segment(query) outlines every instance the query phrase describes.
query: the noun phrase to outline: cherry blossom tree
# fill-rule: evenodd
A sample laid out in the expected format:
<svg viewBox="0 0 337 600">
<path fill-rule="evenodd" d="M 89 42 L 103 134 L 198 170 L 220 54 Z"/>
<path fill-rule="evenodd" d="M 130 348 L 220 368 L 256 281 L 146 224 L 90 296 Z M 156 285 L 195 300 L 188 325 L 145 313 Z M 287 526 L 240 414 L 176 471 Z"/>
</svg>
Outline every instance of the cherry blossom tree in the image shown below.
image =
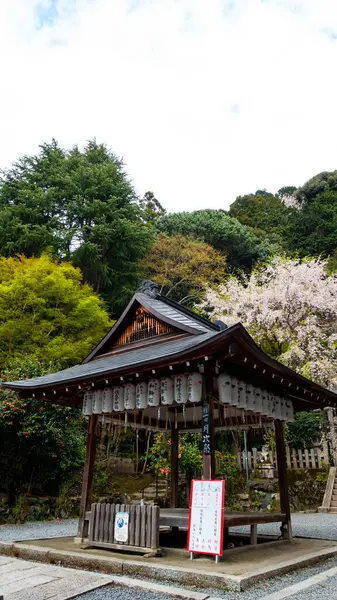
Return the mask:
<svg viewBox="0 0 337 600">
<path fill-rule="evenodd" d="M 261 348 L 269 355 L 303 375 L 332 389 L 337 389 L 337 276 L 326 272 L 326 261 L 318 259 L 292 260 L 277 256 L 268 264 L 260 266 L 244 279 L 230 277 L 218 290 L 208 289 L 203 307 L 211 307 L 212 318 L 225 320 L 228 325 L 241 321 Z"/>
</svg>

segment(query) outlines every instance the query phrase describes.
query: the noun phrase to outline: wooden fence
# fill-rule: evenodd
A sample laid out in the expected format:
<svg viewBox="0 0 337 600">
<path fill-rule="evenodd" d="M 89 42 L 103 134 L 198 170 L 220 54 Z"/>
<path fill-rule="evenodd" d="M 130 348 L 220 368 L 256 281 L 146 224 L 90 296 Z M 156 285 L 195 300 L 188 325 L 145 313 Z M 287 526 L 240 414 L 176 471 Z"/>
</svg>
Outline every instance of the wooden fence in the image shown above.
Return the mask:
<svg viewBox="0 0 337 600">
<path fill-rule="evenodd" d="M 329 466 L 330 462 L 329 457 L 329 451 L 328 444 L 325 442 L 322 447 L 303 450 L 286 447 L 287 465 L 288 469 L 320 469 Z M 250 473 L 256 469 L 260 469 L 264 464 L 268 463 L 277 468 L 276 455 L 272 452 L 263 453 L 254 448 L 247 453 L 248 469 Z M 237 461 L 243 470 L 246 468 L 246 457 L 244 451 L 237 452 Z"/>
<path fill-rule="evenodd" d="M 133 504 L 120 504 L 96 503 L 91 505 L 89 525 L 89 546 L 118 549 L 130 552 L 138 552 L 145 553 L 159 551 L 159 522 L 160 510 L 158 506 Z M 129 513 L 128 538 L 126 542 L 120 542 L 115 539 L 115 517 L 118 512 L 125 512 Z"/>
</svg>

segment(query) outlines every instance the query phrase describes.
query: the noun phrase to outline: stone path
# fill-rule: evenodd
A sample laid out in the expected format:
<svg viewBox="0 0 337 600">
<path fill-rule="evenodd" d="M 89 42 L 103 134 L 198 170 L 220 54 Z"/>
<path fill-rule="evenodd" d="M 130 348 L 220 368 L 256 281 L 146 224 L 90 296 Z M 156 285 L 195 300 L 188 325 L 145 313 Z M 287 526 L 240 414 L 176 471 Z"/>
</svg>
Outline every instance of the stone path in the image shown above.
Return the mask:
<svg viewBox="0 0 337 600">
<path fill-rule="evenodd" d="M 0 556 L 0 599 L 2 595 L 5 600 L 68 600 L 80 594 L 91 591 L 112 582 L 112 578 L 108 576 L 89 572 L 25 561 L 9 557 L 4 557 Z"/>
</svg>

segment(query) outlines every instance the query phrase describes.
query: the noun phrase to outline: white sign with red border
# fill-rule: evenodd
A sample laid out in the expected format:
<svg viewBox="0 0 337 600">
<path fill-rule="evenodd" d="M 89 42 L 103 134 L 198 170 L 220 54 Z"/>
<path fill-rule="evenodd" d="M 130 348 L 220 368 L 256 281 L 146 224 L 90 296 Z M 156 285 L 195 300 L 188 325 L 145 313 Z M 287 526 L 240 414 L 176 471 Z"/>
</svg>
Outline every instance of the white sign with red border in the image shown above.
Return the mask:
<svg viewBox="0 0 337 600">
<path fill-rule="evenodd" d="M 225 480 L 193 480 L 191 487 L 187 547 L 187 551 L 191 553 L 221 556 L 223 552 L 224 514 Z"/>
</svg>

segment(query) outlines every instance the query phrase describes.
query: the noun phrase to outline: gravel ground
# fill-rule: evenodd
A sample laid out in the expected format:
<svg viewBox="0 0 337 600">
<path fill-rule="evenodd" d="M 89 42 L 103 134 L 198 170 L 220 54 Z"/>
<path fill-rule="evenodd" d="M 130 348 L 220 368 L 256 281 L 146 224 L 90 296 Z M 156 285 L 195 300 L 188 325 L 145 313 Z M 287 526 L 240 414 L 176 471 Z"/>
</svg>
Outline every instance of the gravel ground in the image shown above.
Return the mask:
<svg viewBox="0 0 337 600">
<path fill-rule="evenodd" d="M 77 532 L 78 519 L 68 519 L 66 520 L 45 521 L 37 522 L 28 522 L 21 525 L 0 525 L 0 541 L 19 541 L 33 539 L 40 539 L 52 537 L 60 537 L 75 536 Z"/>
<path fill-rule="evenodd" d="M 6 525 L 0 526 L 0 541 L 23 540 L 77 535 L 77 519 L 70 519 L 61 521 L 32 522 L 21 525 Z M 240 600 L 258 600 L 271 593 L 282 589 L 333 567 L 337 566 L 337 558 L 332 558 L 322 563 L 296 572 L 271 579 L 261 583 L 240 594 Z M 322 513 L 302 514 L 292 514 L 293 532 L 294 536 L 337 540 L 337 515 Z M 79 597 L 75 600 L 168 600 L 168 596 L 164 595 L 152 594 L 147 591 L 143 591 L 116 586 L 112 586 L 99 589 Z M 331 600 L 337 600 L 337 578 L 333 578 L 321 585 L 317 585 L 292 597 L 292 600 L 321 600 L 327 598 Z M 199 590 L 194 590 L 208 592 L 210 595 L 228 600 L 238 600 L 238 592 L 221 592 L 215 589 Z M 258 526 L 258 532 L 273 535 L 278 534 L 279 530 L 277 523 Z M 159 582 L 177 587 L 177 583 L 164 582 Z M 247 528 L 235 528 L 239 531 L 248 530 Z"/>
</svg>

